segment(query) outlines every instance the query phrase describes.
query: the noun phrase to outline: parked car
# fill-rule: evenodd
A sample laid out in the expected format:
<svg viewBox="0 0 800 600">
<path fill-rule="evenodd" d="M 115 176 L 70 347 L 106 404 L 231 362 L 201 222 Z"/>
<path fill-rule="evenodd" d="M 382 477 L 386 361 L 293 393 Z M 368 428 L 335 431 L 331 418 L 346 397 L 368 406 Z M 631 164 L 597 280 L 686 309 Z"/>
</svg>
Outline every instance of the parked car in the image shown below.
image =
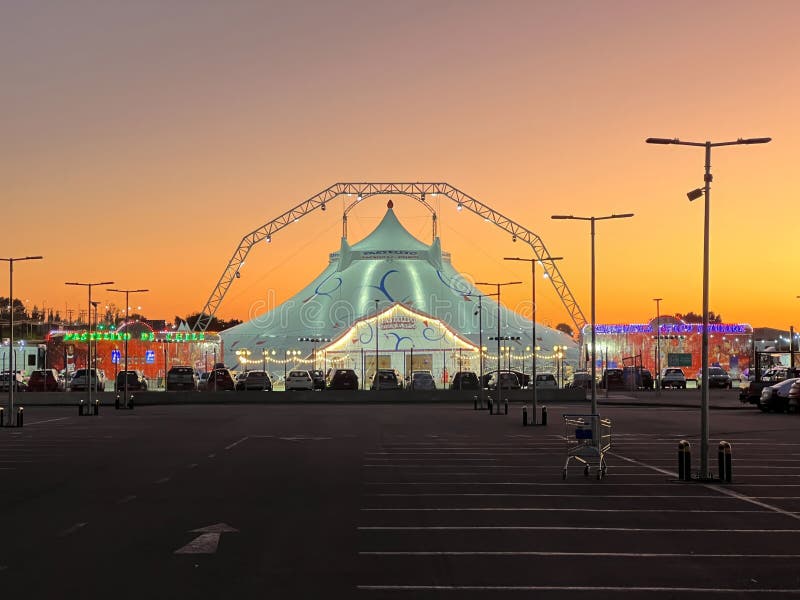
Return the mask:
<svg viewBox="0 0 800 600">
<path fill-rule="evenodd" d="M 272 382 L 268 374 L 265 371 L 253 370 L 242 374 L 237 378 L 236 387 L 236 391 L 272 391 L 273 387 Z"/>
<path fill-rule="evenodd" d="M 794 369 L 784 366 L 775 366 L 764 371 L 759 379 L 750 381 L 747 385 L 740 388 L 739 398 L 742 403 L 760 404 L 761 391 L 766 387 L 785 380 L 789 378 L 800 377 L 800 369 Z"/>
<path fill-rule="evenodd" d="M 234 378 L 230 370 L 226 368 L 216 368 L 210 372 L 206 386 L 206 391 L 233 391 L 235 388 Z"/>
<path fill-rule="evenodd" d="M 358 377 L 353 369 L 340 369 L 330 369 L 327 374 L 326 380 L 328 389 L 343 390 L 350 390 L 357 391 L 359 387 Z"/>
<path fill-rule="evenodd" d="M 105 386 L 105 377 L 102 370 L 92 368 L 88 370 L 84 368 L 76 369 L 72 377 L 69 382 L 69 387 L 70 391 L 85 391 L 91 388 L 98 391 L 103 391 Z"/>
<path fill-rule="evenodd" d="M 27 383 L 27 390 L 33 392 L 58 391 L 63 390 L 62 381 L 55 369 L 44 369 L 33 371 Z"/>
<path fill-rule="evenodd" d="M 285 391 L 308 390 L 313 390 L 313 380 L 308 370 L 293 370 L 295 371 L 290 371 L 285 380 Z"/>
<path fill-rule="evenodd" d="M 435 380 L 434 379 L 431 372 L 426 370 L 420 370 L 418 371 L 413 371 L 410 380 L 409 389 L 416 391 L 427 390 L 436 390 Z"/>
<path fill-rule="evenodd" d="M 392 369 L 379 369 L 377 373 L 377 380 L 373 375 L 372 383 L 370 389 L 373 390 L 393 390 L 402 389 L 401 381 L 396 371 Z"/>
<path fill-rule="evenodd" d="M 168 370 L 166 380 L 166 391 L 173 391 L 184 390 L 193 391 L 197 389 L 198 385 L 198 378 L 194 369 L 190 366 L 173 366 Z"/>
<path fill-rule="evenodd" d="M 313 390 L 325 390 L 326 384 L 325 375 L 322 370 L 312 370 L 310 372 L 313 382 Z"/>
<path fill-rule="evenodd" d="M 604 370 L 599 383 L 599 387 L 610 390 L 621 390 L 628 389 L 625 384 L 623 368 L 609 368 Z"/>
<path fill-rule="evenodd" d="M 800 412 L 800 381 L 795 381 L 790 388 L 788 393 L 787 402 L 787 411 L 791 413 L 796 413 Z"/>
<path fill-rule="evenodd" d="M 455 373 L 450 386 L 451 390 L 480 390 L 480 383 L 476 373 L 469 371 L 460 371 Z"/>
<path fill-rule="evenodd" d="M 147 380 L 142 372 L 137 370 L 118 371 L 116 382 L 116 391 L 125 391 L 126 375 L 127 373 L 127 387 L 128 391 L 146 391 L 148 388 Z"/>
<path fill-rule="evenodd" d="M 558 388 L 558 383 L 556 379 L 554 374 L 550 373 L 537 373 L 536 378 L 536 385 L 537 389 L 550 388 Z"/>
<path fill-rule="evenodd" d="M 573 374 L 572 381 L 568 385 L 568 387 L 575 388 L 591 389 L 591 384 L 592 378 L 590 373 L 585 371 L 578 371 Z"/>
<path fill-rule="evenodd" d="M 198 377 L 197 388 L 199 391 L 203 391 L 207 390 L 207 385 L 210 374 L 210 372 L 201 372 Z"/>
<path fill-rule="evenodd" d="M 763 388 L 759 402 L 759 409 L 764 412 L 788 412 L 789 406 L 789 393 L 794 383 L 800 381 L 800 378 L 791 378 Z"/>
<path fill-rule="evenodd" d="M 519 380 L 516 374 L 510 371 L 500 371 L 499 374 L 495 372 L 488 384 L 488 389 L 492 390 L 503 389 L 509 390 L 510 389 L 519 389 L 521 388 Z"/>
<path fill-rule="evenodd" d="M 652 373 L 647 369 L 640 367 L 629 366 L 623 368 L 623 387 L 628 390 L 635 389 L 642 389 L 647 390 L 654 389 L 654 385 Z"/>
<path fill-rule="evenodd" d="M 686 379 L 685 374 L 681 368 L 675 367 L 667 367 L 662 370 L 661 379 L 661 388 L 665 389 L 668 387 L 686 389 Z"/>
<path fill-rule="evenodd" d="M 709 379 L 708 383 L 709 387 L 732 388 L 732 381 L 730 376 L 723 368 L 716 366 L 710 366 L 708 370 L 709 374 Z M 698 375 L 697 379 L 698 383 L 698 387 L 702 382 L 702 370 Z"/>
<path fill-rule="evenodd" d="M 20 372 L 16 372 L 12 375 L 9 371 L 0 372 L 0 392 L 9 392 L 10 381 L 14 380 L 14 391 L 26 391 L 27 387 Z"/>
<path fill-rule="evenodd" d="M 520 387 L 529 387 L 530 383 L 530 376 L 531 375 L 510 369 L 501 369 L 501 372 L 507 372 L 515 374 Z M 490 385 L 490 382 L 495 378 L 497 370 L 494 370 L 483 374 L 483 387 L 487 389 Z"/>
</svg>

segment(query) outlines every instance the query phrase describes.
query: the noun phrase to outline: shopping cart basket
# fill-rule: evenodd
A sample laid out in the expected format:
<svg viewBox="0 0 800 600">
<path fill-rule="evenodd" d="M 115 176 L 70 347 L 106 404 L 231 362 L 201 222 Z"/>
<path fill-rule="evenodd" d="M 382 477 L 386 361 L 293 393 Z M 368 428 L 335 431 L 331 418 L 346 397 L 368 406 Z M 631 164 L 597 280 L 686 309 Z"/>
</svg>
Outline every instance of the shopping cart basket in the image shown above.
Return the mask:
<svg viewBox="0 0 800 600">
<path fill-rule="evenodd" d="M 575 459 L 584 465 L 584 475 L 589 476 L 592 464 L 596 464 L 598 481 L 607 473 L 607 466 L 605 455 L 611 448 L 611 420 L 601 418 L 596 414 L 583 415 L 577 414 L 564 414 L 564 418 L 567 449 L 566 459 L 562 472 L 563 479 L 567 478 L 568 468 L 571 460 Z"/>
</svg>

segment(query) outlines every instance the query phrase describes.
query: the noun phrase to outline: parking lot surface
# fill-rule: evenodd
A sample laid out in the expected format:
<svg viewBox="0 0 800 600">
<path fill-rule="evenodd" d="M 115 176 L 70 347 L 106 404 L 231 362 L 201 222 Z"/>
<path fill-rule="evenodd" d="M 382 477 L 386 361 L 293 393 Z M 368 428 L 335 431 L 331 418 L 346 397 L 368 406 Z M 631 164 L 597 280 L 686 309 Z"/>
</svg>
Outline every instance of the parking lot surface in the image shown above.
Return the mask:
<svg viewBox="0 0 800 600">
<path fill-rule="evenodd" d="M 716 470 L 716 443 L 724 439 L 733 445 L 733 483 L 677 482 L 677 442 L 686 438 L 694 445 L 693 469 L 698 469 L 699 411 L 694 407 L 601 406 L 601 415 L 613 421 L 608 476 L 599 481 L 576 466 L 562 479 L 567 443 L 562 414 L 587 411 L 585 404 L 550 406 L 548 427 L 522 427 L 519 405 L 512 405 L 509 416 L 491 415 L 464 405 L 283 405 L 146 406 L 130 411 L 102 410 L 99 417 L 78 417 L 74 409 L 43 407 L 26 410 L 25 427 L 0 429 L 0 588 L 10 597 L 45 598 L 524 598 L 601 598 L 800 597 L 800 438 L 800 416 L 762 414 L 753 408 L 711 411 L 712 469 Z"/>
</svg>

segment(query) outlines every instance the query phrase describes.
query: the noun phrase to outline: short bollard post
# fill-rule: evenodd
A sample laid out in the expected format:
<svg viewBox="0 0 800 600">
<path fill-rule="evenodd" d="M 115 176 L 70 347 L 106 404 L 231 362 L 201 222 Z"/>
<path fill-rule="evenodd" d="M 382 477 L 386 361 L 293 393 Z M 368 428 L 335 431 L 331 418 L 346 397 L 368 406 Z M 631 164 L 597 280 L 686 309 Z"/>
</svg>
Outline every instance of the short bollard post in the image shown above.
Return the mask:
<svg viewBox="0 0 800 600">
<path fill-rule="evenodd" d="M 474 410 L 478 410 L 478 396 L 476 395 L 475 394 L 473 398 Z"/>
<path fill-rule="evenodd" d="M 678 447 L 678 479 L 681 481 L 687 481 L 691 480 L 691 444 L 686 440 L 680 440 Z"/>
<path fill-rule="evenodd" d="M 120 406 L 120 395 L 118 394 L 116 394 L 115 401 L 115 410 L 119 410 Z"/>
<path fill-rule="evenodd" d="M 95 400 L 94 411 L 94 416 L 98 416 L 99 414 L 99 406 L 100 402 L 99 399 L 97 399 Z"/>
<path fill-rule="evenodd" d="M 23 427 L 24 425 L 24 411 L 23 407 L 19 407 L 18 410 L 17 415 L 16 426 L 19 427 Z"/>
<path fill-rule="evenodd" d="M 133 409 L 134 407 L 134 396 L 135 395 L 131 394 L 129 400 L 128 407 L 129 409 Z"/>
<path fill-rule="evenodd" d="M 507 415 L 508 415 L 509 406 L 508 405 L 508 400 L 506 397 L 504 400 L 504 414 Z"/>
<path fill-rule="evenodd" d="M 543 405 L 542 410 L 542 414 L 541 425 L 543 426 L 547 426 L 548 422 L 548 418 L 547 407 Z"/>
<path fill-rule="evenodd" d="M 525 403 L 522 408 L 522 422 L 523 426 L 527 426 L 528 424 L 528 417 L 527 406 Z"/>
<path fill-rule="evenodd" d="M 732 482 L 732 461 L 731 444 L 726 441 L 720 441 L 718 448 L 718 462 L 719 476 L 720 480 L 727 482 Z"/>
<path fill-rule="evenodd" d="M 493 397 L 489 396 L 487 398 L 487 404 L 488 412 L 491 416 L 493 410 L 493 406 L 492 398 Z"/>
<path fill-rule="evenodd" d="M 1 427 L 5 426 L 4 415 L 4 410 L 1 406 L 0 409 L 0 427 Z"/>
<path fill-rule="evenodd" d="M 79 416 L 83 416 L 83 407 L 84 401 L 82 398 L 79 402 L 78 407 L 78 414 Z"/>
</svg>

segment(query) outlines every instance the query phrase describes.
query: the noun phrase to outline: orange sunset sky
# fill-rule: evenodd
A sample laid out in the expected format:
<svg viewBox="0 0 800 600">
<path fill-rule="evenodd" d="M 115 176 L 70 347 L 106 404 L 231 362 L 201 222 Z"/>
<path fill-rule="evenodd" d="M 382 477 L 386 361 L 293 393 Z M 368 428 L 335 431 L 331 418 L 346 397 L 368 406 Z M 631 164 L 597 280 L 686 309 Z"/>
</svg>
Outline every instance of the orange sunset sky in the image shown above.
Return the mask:
<svg viewBox="0 0 800 600">
<path fill-rule="evenodd" d="M 444 181 L 539 233 L 551 254 L 565 257 L 558 267 L 588 319 L 590 307 L 590 224 L 549 219 L 551 214 L 600 215 L 633 211 L 635 219 L 597 223 L 597 322 L 642 322 L 655 316 L 654 297 L 662 297 L 661 313 L 701 311 L 703 201 L 688 202 L 686 192 L 703 184 L 703 149 L 645 145 L 647 136 L 719 141 L 772 136 L 771 144 L 717 148 L 712 157 L 710 308 L 729 321 L 784 328 L 800 324 L 797 224 L 800 75 L 800 3 L 793 1 L 411 1 L 239 2 L 235 1 L 37 2 L 13 0 L 0 6 L 0 70 L 2 74 L 1 217 L 0 257 L 44 254 L 45 261 L 16 265 L 13 294 L 40 306 L 84 308 L 86 289 L 68 288 L 63 282 L 114 280 L 116 286 L 151 289 L 135 301 L 149 318 L 172 318 L 201 310 L 242 236 L 337 181 Z M 324 213 L 318 211 L 254 249 L 219 310 L 219 317 L 247 319 L 267 296 L 278 302 L 291 296 L 324 269 L 341 236 L 341 201 Z M 503 294 L 509 305 L 529 299 L 529 265 L 503 262 L 502 256 L 531 256 L 530 250 L 481 219 L 442 201 L 438 208 L 441 243 L 459 269 L 477 280 L 523 280 L 525 284 Z M 383 215 L 387 198 L 375 198 L 350 214 L 350 242 L 369 234 Z M 411 199 L 394 198 L 397 215 L 415 236 L 430 242 L 430 219 Z M 570 319 L 550 283 L 538 284 L 539 321 L 553 325 Z M 100 287 L 96 299 L 124 304 Z M 8 296 L 7 277 L 0 270 L 0 295 Z"/>
</svg>

